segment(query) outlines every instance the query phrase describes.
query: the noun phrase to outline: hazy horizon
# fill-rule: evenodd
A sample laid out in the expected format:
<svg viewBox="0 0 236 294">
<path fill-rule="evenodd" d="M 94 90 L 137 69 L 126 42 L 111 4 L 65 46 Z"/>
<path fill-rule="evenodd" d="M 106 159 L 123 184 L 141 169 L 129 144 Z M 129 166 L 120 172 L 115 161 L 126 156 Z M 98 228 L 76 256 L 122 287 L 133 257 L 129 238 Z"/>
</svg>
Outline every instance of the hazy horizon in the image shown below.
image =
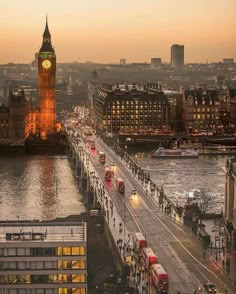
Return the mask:
<svg viewBox="0 0 236 294">
<path fill-rule="evenodd" d="M 140 0 L 89 0 L 85 1 L 77 0 L 71 0 L 67 2 L 53 0 L 49 1 L 43 0 L 37 2 L 10 0 L 0 0 L 2 14 L 0 21 L 2 31 L 0 51 L 0 64 L 12 63 L 29 63 L 34 59 L 34 55 L 39 49 L 42 43 L 42 35 L 44 30 L 46 14 L 47 12 L 50 32 L 57 57 L 57 62 L 80 62 L 91 61 L 95 63 L 119 63 L 120 58 L 125 58 L 127 63 L 138 62 L 149 62 L 152 57 L 161 57 L 163 62 L 170 62 L 170 47 L 174 44 L 183 44 L 185 48 L 185 63 L 221 62 L 223 58 L 236 58 L 236 28 L 233 21 L 236 10 L 236 0 L 230 0 L 225 1 L 219 0 L 148 0 L 144 1 Z"/>
</svg>

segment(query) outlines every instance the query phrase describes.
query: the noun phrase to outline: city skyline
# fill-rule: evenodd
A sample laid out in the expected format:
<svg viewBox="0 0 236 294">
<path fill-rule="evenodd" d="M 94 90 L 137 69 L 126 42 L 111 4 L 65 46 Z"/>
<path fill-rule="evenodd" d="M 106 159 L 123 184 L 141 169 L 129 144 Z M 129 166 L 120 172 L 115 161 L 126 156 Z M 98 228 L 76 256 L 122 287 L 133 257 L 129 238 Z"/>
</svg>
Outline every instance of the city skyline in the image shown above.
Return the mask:
<svg viewBox="0 0 236 294">
<path fill-rule="evenodd" d="M 48 14 L 49 26 L 52 37 L 52 43 L 57 52 L 58 62 L 71 62 L 75 61 L 82 62 L 88 61 L 104 63 L 119 63 L 120 58 L 126 58 L 127 62 L 150 62 L 151 57 L 160 57 L 165 62 L 170 62 L 170 49 L 173 44 L 183 44 L 185 48 L 185 62 L 218 62 L 225 58 L 236 58 L 236 29 L 233 23 L 233 17 L 236 7 L 235 0 L 228 0 L 226 4 L 222 0 L 179 1 L 169 0 L 168 4 L 164 1 L 147 0 L 146 2 L 129 0 L 127 4 L 124 0 L 116 1 L 95 0 L 85 1 L 78 1 L 72 0 L 66 4 L 62 1 L 54 1 L 46 2 L 45 0 L 35 3 L 28 2 L 23 6 L 22 1 L 10 0 L 1 0 L 2 16 L 0 22 L 3 32 L 1 43 L 0 65 L 10 62 L 21 63 L 30 63 L 34 58 L 34 53 L 39 50 L 45 23 L 46 12 Z"/>
</svg>

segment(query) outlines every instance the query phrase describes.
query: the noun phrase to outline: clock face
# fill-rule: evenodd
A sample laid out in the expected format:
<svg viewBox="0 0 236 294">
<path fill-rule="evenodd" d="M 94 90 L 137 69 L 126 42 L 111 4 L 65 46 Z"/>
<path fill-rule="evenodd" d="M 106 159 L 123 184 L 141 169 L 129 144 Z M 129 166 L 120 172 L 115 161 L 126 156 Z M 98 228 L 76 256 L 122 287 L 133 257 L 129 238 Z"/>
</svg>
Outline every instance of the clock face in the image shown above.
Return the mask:
<svg viewBox="0 0 236 294">
<path fill-rule="evenodd" d="M 52 65 L 50 60 L 46 59 L 42 62 L 42 67 L 45 69 L 49 69 L 51 66 Z"/>
</svg>

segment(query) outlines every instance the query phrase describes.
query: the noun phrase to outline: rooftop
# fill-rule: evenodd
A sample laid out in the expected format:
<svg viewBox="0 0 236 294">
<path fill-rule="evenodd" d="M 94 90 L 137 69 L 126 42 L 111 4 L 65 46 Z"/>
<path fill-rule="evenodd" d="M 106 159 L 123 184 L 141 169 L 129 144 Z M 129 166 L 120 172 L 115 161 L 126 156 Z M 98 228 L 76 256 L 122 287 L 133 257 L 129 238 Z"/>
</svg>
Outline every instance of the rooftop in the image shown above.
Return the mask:
<svg viewBox="0 0 236 294">
<path fill-rule="evenodd" d="M 0 242 L 10 242 L 14 241 L 19 242 L 24 241 L 43 242 L 41 241 L 48 242 L 68 242 L 72 241 L 81 242 L 86 242 L 86 223 L 82 222 L 74 224 L 70 223 L 39 223 L 41 222 L 35 223 L 26 223 L 18 222 L 12 223 L 0 222 Z"/>
</svg>

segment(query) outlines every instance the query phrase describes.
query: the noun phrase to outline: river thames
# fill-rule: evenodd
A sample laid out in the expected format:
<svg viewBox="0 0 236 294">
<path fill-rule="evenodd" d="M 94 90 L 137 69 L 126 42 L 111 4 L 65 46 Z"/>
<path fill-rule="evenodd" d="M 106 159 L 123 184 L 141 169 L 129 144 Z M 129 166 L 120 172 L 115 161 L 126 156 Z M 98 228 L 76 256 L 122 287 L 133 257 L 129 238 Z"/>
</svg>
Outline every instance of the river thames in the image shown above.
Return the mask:
<svg viewBox="0 0 236 294">
<path fill-rule="evenodd" d="M 216 198 L 209 207 L 209 212 L 221 212 L 223 208 L 225 183 L 225 174 L 223 168 L 226 164 L 227 159 L 233 156 L 222 156 L 204 155 L 194 158 L 189 159 L 185 158 L 167 159 L 151 158 L 152 146 L 145 146 L 147 147 L 133 150 L 129 150 L 132 156 L 138 163 L 141 166 L 150 174 L 151 178 L 159 187 L 162 186 L 166 195 L 176 204 L 182 204 L 186 202 L 184 199 L 195 190 L 202 189 L 212 192 Z"/>
<path fill-rule="evenodd" d="M 41 220 L 52 219 L 58 217 L 64 217 L 74 214 L 79 214 L 85 210 L 83 199 L 76 180 L 66 157 L 54 156 L 11 156 L 0 156 L 0 220 L 23 219 L 37 219 Z M 176 195 L 179 193 L 189 192 L 201 188 L 208 189 L 218 195 L 217 200 L 217 210 L 222 209 L 224 198 L 225 175 L 223 169 L 227 159 L 231 156 L 201 156 L 195 159 L 151 159 L 148 147 L 143 150 L 129 150 L 142 167 L 148 170 L 152 179 L 158 186 L 163 185 L 164 190 L 166 195 L 174 201 L 177 201 Z"/>
<path fill-rule="evenodd" d="M 67 158 L 58 156 L 11 156 L 0 156 L 0 220 L 21 219 L 38 219 L 40 220 L 53 219 L 57 217 L 65 217 L 74 214 L 79 214 L 85 210 L 82 197 Z"/>
</svg>

